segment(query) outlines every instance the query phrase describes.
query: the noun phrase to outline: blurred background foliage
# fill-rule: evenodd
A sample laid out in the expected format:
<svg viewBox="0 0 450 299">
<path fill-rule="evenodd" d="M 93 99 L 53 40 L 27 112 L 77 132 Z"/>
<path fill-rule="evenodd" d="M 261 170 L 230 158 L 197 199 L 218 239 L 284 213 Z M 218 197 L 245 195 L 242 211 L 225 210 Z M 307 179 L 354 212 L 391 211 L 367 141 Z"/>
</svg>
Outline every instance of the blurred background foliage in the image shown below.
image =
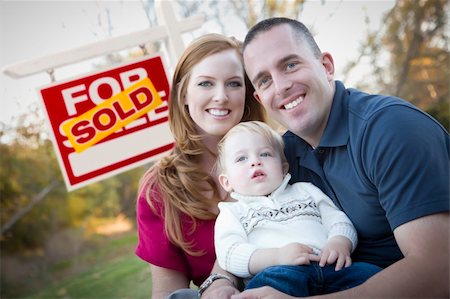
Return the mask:
<svg viewBox="0 0 450 299">
<path fill-rule="evenodd" d="M 147 267 L 132 256 L 136 240 L 134 227 L 136 191 L 140 177 L 149 165 L 135 169 L 69 193 L 66 191 L 53 148 L 37 106 L 31 106 L 28 112 L 16 119 L 14 124 L 0 124 L 0 167 L 1 278 L 1 298 L 15 298 L 31 294 L 37 298 L 53 297 L 70 298 L 99 298 L 104 285 L 90 296 L 87 289 L 92 290 L 91 282 L 107 276 L 103 273 L 128 269 L 131 280 L 121 282 L 130 288 L 122 293 L 114 292 L 115 296 L 125 298 L 128 291 L 132 298 L 145 297 L 149 294 L 150 282 Z M 359 55 L 347 65 L 344 78 L 336 78 L 345 82 L 355 68 L 364 61 L 370 64 L 367 76 L 362 76 L 353 86 L 371 92 L 395 95 L 410 101 L 435 117 L 445 127 L 449 130 L 449 55 L 448 32 L 449 2 L 445 0 L 416 1 L 398 0 L 393 8 L 384 17 L 381 28 L 373 32 L 368 31 L 365 40 L 360 44 Z M 208 11 L 207 18 L 216 18 L 225 29 L 226 24 L 220 22 L 221 12 L 232 13 L 241 18 L 248 27 L 263 18 L 278 15 L 296 18 L 300 16 L 304 1 L 236 1 L 180 1 L 181 14 L 185 17 Z M 112 260 L 118 262 L 119 257 L 124 261 L 120 267 L 103 269 L 92 272 L 93 265 Z M 153 10 L 154 0 L 144 1 L 150 27 L 157 23 Z M 105 65 L 110 63 L 128 58 L 115 55 L 106 56 Z M 118 286 L 121 278 L 115 276 L 107 278 L 113 286 Z M 159 44 L 146 45 L 147 49 L 159 49 Z M 73 278 L 80 273 L 88 273 L 82 278 Z M 65 286 L 55 286 L 55 282 L 61 283 L 66 279 Z M 130 52 L 129 57 L 137 55 Z M 79 292 L 85 288 L 87 293 Z"/>
</svg>

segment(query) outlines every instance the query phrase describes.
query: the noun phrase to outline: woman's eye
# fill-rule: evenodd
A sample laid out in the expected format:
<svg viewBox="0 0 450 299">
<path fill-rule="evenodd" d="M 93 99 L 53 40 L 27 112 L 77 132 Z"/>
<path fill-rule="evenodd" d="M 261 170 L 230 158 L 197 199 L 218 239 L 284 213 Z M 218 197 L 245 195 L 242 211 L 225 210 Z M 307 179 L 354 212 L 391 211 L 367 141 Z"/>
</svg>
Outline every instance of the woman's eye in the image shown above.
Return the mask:
<svg viewBox="0 0 450 299">
<path fill-rule="evenodd" d="M 212 83 L 208 81 L 204 81 L 197 84 L 199 85 L 197 86 L 208 87 L 212 86 Z"/>
<path fill-rule="evenodd" d="M 241 87 L 242 85 L 242 83 L 238 81 L 234 81 L 230 82 L 227 84 L 231 87 Z"/>
</svg>

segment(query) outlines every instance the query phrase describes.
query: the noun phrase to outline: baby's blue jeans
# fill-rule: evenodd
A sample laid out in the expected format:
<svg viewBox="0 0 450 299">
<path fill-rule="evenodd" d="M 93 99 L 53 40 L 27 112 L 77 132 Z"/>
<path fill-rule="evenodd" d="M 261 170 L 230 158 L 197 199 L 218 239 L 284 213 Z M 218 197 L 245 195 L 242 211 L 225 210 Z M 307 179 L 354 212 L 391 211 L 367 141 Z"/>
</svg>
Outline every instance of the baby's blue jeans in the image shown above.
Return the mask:
<svg viewBox="0 0 450 299">
<path fill-rule="evenodd" d="M 350 267 L 344 268 L 335 272 L 335 265 L 328 265 L 321 268 L 317 262 L 314 262 L 309 265 L 293 266 L 288 265 L 278 266 L 273 266 L 265 269 L 252 278 L 247 285 L 246 289 L 256 288 L 264 286 L 270 286 L 284 293 L 294 296 L 301 297 L 331 293 L 351 288 L 363 283 L 369 278 L 381 270 L 381 268 L 371 264 L 360 262 L 353 263 Z"/>
</svg>

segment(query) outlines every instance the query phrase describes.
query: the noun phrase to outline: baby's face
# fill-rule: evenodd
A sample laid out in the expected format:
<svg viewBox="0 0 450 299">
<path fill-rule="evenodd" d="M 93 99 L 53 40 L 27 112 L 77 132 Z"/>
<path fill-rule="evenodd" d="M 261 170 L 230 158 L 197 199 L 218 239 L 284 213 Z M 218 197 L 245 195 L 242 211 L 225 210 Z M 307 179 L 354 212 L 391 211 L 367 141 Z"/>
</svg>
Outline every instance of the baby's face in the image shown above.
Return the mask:
<svg viewBox="0 0 450 299">
<path fill-rule="evenodd" d="M 225 173 L 219 176 L 219 180 L 221 184 L 228 192 L 233 191 L 245 195 L 268 195 L 274 191 L 282 182 L 284 174 L 280 155 L 263 136 L 255 133 L 243 132 L 239 132 L 229 137 L 224 145 L 225 161 Z"/>
</svg>

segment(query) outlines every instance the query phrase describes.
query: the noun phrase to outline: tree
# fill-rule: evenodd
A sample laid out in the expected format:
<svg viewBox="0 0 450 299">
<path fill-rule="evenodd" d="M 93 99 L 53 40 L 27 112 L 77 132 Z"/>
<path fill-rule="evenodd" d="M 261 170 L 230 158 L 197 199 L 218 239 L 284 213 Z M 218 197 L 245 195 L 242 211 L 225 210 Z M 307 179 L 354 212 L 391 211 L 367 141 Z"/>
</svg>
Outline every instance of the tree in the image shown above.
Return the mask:
<svg viewBox="0 0 450 299">
<path fill-rule="evenodd" d="M 0 202 L 1 244 L 2 250 L 18 253 L 22 250 L 39 249 L 43 247 L 48 239 L 59 230 L 67 228 L 87 230 L 92 219 L 101 218 L 115 218 L 120 212 L 133 218 L 138 181 L 144 170 L 140 168 L 85 187 L 75 191 L 68 193 L 64 185 L 62 177 L 51 142 L 45 134 L 43 118 L 36 115 L 38 111 L 35 105 L 31 110 L 18 118 L 17 123 L 11 128 L 4 126 L 0 128 L 0 153 L 1 157 L 0 180 Z"/>
<path fill-rule="evenodd" d="M 177 0 L 183 17 L 187 17 L 198 14 L 203 14 L 207 17 L 206 21 L 215 20 L 221 28 L 222 34 L 227 34 L 227 27 L 230 25 L 227 18 L 230 16 L 235 16 L 242 21 L 248 29 L 262 19 L 275 16 L 281 16 L 293 18 L 297 18 L 300 14 L 305 0 L 266 0 L 262 1 L 258 0 L 238 0 L 224 1 L 220 0 L 204 1 L 193 1 Z"/>
<path fill-rule="evenodd" d="M 358 64 L 364 57 L 368 57 L 373 67 L 372 71 L 375 79 L 376 92 L 391 94 L 405 99 L 431 114 L 449 130 L 449 96 L 450 60 L 448 39 L 447 22 L 449 17 L 450 3 L 445 0 L 424 0 L 420 1 L 398 0 L 390 12 L 384 17 L 382 28 L 376 32 L 369 33 L 367 39 L 363 45 L 361 55 L 357 61 L 349 65 L 348 71 Z M 359 86 L 368 84 L 361 81 Z"/>
</svg>

